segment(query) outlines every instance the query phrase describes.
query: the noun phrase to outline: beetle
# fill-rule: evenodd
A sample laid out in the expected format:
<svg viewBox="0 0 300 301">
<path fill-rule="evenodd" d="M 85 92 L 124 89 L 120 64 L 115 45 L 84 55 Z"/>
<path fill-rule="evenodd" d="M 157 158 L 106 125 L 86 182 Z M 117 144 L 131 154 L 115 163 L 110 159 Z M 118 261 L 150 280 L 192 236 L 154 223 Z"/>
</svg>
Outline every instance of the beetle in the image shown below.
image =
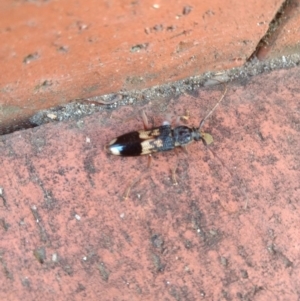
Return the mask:
<svg viewBox="0 0 300 301">
<path fill-rule="evenodd" d="M 202 119 L 198 127 L 190 127 L 182 125 L 172 128 L 169 122 L 164 122 L 162 126 L 147 129 L 147 119 L 145 114 L 143 111 L 144 130 L 128 132 L 114 139 L 107 145 L 107 149 L 111 154 L 128 157 L 132 156 L 151 155 L 152 153 L 168 151 L 180 146 L 184 148 L 189 144 L 193 142 L 202 140 L 207 145 L 213 142 L 212 136 L 210 134 L 202 132 L 201 129 L 206 120 L 213 112 L 224 98 L 227 90 L 227 85 L 221 97 L 214 107 L 205 118 Z"/>
</svg>

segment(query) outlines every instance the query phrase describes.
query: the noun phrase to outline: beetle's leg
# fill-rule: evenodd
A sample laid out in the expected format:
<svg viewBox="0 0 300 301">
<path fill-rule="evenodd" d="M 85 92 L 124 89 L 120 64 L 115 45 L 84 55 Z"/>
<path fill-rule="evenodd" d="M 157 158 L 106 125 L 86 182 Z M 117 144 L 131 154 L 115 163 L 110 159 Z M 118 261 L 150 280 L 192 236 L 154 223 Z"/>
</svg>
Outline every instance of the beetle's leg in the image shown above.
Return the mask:
<svg viewBox="0 0 300 301">
<path fill-rule="evenodd" d="M 142 110 L 142 117 L 144 128 L 145 130 L 149 129 L 149 125 L 147 116 L 146 115 L 144 110 Z"/>
<path fill-rule="evenodd" d="M 178 165 L 177 163 L 176 166 L 172 169 L 171 170 L 172 179 L 173 185 L 178 185 L 177 179 L 176 176 L 176 172 Z"/>
<path fill-rule="evenodd" d="M 134 180 L 131 181 L 127 187 L 124 194 L 123 195 L 123 200 L 127 200 L 131 191 L 132 188 L 139 180 L 140 182 L 141 176 L 140 176 Z"/>
<path fill-rule="evenodd" d="M 185 123 L 186 124 L 189 119 L 190 115 L 189 111 L 187 110 L 186 109 L 184 115 L 178 116 L 176 117 L 175 121 L 175 125 L 178 126 L 182 125 L 182 123 Z M 171 119 L 173 118 L 167 116 L 167 121 L 170 125 L 171 123 Z"/>
<path fill-rule="evenodd" d="M 176 174 L 176 173 L 178 166 L 178 160 L 177 160 L 176 159 L 176 164 L 174 168 L 171 168 L 171 180 L 172 178 L 173 185 L 178 185 Z M 176 155 L 177 159 L 178 159 L 178 150 L 177 148 L 174 148 L 174 151 Z"/>
<path fill-rule="evenodd" d="M 179 117 L 179 120 L 185 123 L 189 120 L 190 116 L 190 114 L 189 110 L 185 110 L 185 114 Z"/>
<path fill-rule="evenodd" d="M 148 161 L 147 168 L 151 168 L 150 167 L 152 160 L 152 156 L 150 153 L 148 156 Z"/>
<path fill-rule="evenodd" d="M 185 146 L 181 146 L 181 147 L 186 155 L 188 155 L 189 154 L 187 149 L 187 145 L 183 145 Z"/>
<path fill-rule="evenodd" d="M 175 167 L 171 169 L 171 175 L 173 183 L 173 185 L 178 185 L 176 174 L 176 173 L 178 166 L 178 160 Z M 181 146 L 181 147 L 186 155 L 188 155 L 187 145 L 183 145 L 185 146 Z M 177 157 L 178 157 L 178 148 L 174 148 L 174 151 Z"/>
</svg>

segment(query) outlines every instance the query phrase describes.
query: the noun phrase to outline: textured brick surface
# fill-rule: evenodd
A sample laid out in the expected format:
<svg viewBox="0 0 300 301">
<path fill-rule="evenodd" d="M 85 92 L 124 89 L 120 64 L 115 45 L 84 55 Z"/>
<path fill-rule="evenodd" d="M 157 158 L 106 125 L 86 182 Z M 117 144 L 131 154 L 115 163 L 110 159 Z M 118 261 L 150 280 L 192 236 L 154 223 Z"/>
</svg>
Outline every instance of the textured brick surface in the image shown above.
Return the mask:
<svg viewBox="0 0 300 301">
<path fill-rule="evenodd" d="M 158 125 L 169 115 L 178 116 L 189 110 L 191 116 L 188 123 L 196 125 L 215 103 L 222 93 L 222 86 L 200 91 L 199 95 L 189 96 L 133 107 L 123 107 L 116 111 L 97 114 L 77 122 L 53 124 L 0 137 L 0 201 L 1 238 L 0 243 L 0 300 L 7 300 L 260 300 L 298 300 L 300 283 L 299 240 L 300 162 L 299 85 L 300 68 L 259 76 L 242 82 L 230 84 L 224 101 L 203 128 L 214 136 L 215 142 L 210 146 L 211 152 L 201 144 L 190 145 L 188 155 L 181 151 L 154 155 L 151 168 L 147 170 L 147 157 L 123 158 L 106 155 L 104 145 L 117 135 L 143 127 L 139 116 L 142 108 L 146 111 L 151 121 Z M 171 170 L 177 165 L 178 186 L 173 185 Z M 123 196 L 129 186 L 133 186 L 125 201 Z"/>
<path fill-rule="evenodd" d="M 210 71 L 216 71 L 242 65 L 255 49 L 259 41 L 267 31 L 269 24 L 283 1 L 266 0 L 260 1 L 255 0 L 243 2 L 235 0 L 192 1 L 117 1 L 79 0 L 75 2 L 66 0 L 58 1 L 16 1 L 2 0 L 0 4 L 0 61 L 1 65 L 0 84 L 0 126 L 14 124 L 26 119 L 38 110 L 65 103 L 71 100 L 124 90 L 139 89 L 176 80 Z"/>
<path fill-rule="evenodd" d="M 268 59 L 276 58 L 282 56 L 287 56 L 296 53 L 300 53 L 300 34 L 299 36 L 300 28 L 300 0 L 293 0 L 286 2 L 287 4 L 283 9 L 279 19 L 271 26 L 272 29 L 270 33 L 262 44 L 262 46 L 257 55 L 259 59 L 263 60 Z"/>
</svg>

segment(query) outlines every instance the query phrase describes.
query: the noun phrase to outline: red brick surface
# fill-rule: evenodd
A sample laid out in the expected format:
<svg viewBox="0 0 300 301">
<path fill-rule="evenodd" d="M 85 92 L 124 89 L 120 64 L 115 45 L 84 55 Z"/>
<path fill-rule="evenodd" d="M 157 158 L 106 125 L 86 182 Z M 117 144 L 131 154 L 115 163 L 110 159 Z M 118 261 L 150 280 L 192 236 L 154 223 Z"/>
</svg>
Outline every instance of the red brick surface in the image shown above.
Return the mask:
<svg viewBox="0 0 300 301">
<path fill-rule="evenodd" d="M 207 149 L 202 143 L 190 145 L 187 155 L 183 151 L 155 154 L 148 170 L 146 157 L 124 158 L 108 155 L 103 148 L 110 140 L 127 131 L 142 129 L 141 111 L 145 110 L 152 125 L 160 125 L 165 119 L 190 113 L 188 124 L 197 126 L 201 118 L 207 114 L 222 94 L 222 87 L 209 88 L 174 99 L 157 99 L 112 111 L 104 111 L 81 120 L 47 125 L 0 137 L 0 300 L 296 300 L 300 299 L 299 214 L 300 143 L 299 90 L 300 68 L 260 75 L 251 79 L 241 79 L 229 84 L 225 99 L 204 126 L 204 130 L 213 135 L 215 142 Z M 222 70 L 243 65 L 267 30 L 282 1 L 176 1 L 63 1 L 5 1 L 0 2 L 0 129 L 17 125 L 37 111 L 76 99 L 159 85 L 205 72 Z M 299 0 L 288 2 L 257 55 L 261 60 L 299 53 Z M 171 171 L 176 167 L 177 186 Z"/>
<path fill-rule="evenodd" d="M 122 90 L 140 89 L 169 82 L 210 71 L 217 71 L 242 65 L 255 49 L 260 39 L 264 36 L 270 23 L 283 1 L 276 0 L 228 1 L 180 1 L 117 1 L 79 0 L 75 2 L 66 0 L 56 1 L 16 1 L 2 0 L 0 4 L 0 61 L 1 65 L 0 84 L 0 127 L 12 125 L 26 119 L 39 110 L 66 103 L 75 99 L 84 98 Z"/>
<path fill-rule="evenodd" d="M 300 53 L 299 49 L 300 47 L 300 25 L 300 0 L 292 0 L 285 3 L 289 3 L 285 7 L 280 15 L 280 19 L 272 25 L 272 30 L 270 34 L 262 44 L 261 48 L 257 55 L 259 59 L 263 60 L 275 58 L 283 56 L 288 56 L 296 53 Z"/>
<path fill-rule="evenodd" d="M 299 79 L 300 68 L 258 76 L 250 80 L 230 84 L 224 101 L 203 128 L 214 136 L 215 142 L 210 147 L 213 153 L 200 144 L 190 145 L 188 155 L 181 151 L 154 155 L 151 168 L 147 170 L 147 157 L 123 158 L 107 155 L 104 149 L 105 143 L 125 131 L 143 128 L 139 117 L 142 107 L 157 126 L 169 115 L 178 116 L 189 110 L 191 115 L 189 123 L 196 125 L 215 103 L 222 93 L 222 87 L 199 91 L 198 97 L 184 96 L 177 100 L 161 101 L 138 107 L 124 107 L 117 111 L 96 114 L 82 120 L 48 125 L 1 137 L 0 148 L 0 201 L 1 240 L 0 245 L 0 300 L 290 300 L 299 300 L 300 275 L 299 248 L 299 200 L 299 166 L 300 127 L 299 122 Z M 178 185 L 173 186 L 171 170 L 176 164 Z M 133 185 L 126 201 L 122 197 L 129 185 Z"/>
</svg>

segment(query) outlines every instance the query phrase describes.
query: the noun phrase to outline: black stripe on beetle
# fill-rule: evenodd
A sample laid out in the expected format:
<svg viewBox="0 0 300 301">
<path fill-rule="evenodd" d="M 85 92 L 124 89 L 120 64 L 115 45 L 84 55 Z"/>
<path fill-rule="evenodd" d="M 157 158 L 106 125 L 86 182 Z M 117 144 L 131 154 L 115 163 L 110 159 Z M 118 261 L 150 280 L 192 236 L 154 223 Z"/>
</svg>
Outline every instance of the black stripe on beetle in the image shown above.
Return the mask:
<svg viewBox="0 0 300 301">
<path fill-rule="evenodd" d="M 124 134 L 111 141 L 107 146 L 108 151 L 113 155 L 126 156 L 133 156 L 148 155 L 152 153 L 168 151 L 173 149 L 176 147 L 184 147 L 193 142 L 202 140 L 206 144 L 210 144 L 213 140 L 211 135 L 201 131 L 201 128 L 206 120 L 216 108 L 224 97 L 227 89 L 225 86 L 225 91 L 220 99 L 214 107 L 204 119 L 200 123 L 199 127 L 195 128 L 196 127 L 179 126 L 172 128 L 170 124 L 167 124 L 147 130 L 135 131 Z"/>
</svg>

